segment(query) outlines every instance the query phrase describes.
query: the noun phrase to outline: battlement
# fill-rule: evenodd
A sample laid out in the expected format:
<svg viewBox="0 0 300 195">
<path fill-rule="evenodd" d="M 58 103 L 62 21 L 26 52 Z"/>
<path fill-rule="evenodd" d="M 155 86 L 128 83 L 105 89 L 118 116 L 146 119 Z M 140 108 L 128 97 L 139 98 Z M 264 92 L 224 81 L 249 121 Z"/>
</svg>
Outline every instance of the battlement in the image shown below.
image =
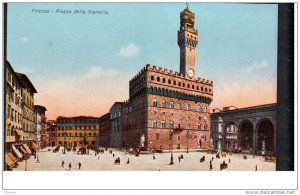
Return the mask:
<svg viewBox="0 0 300 195">
<path fill-rule="evenodd" d="M 129 82 L 131 83 L 132 82 L 139 78 L 139 77 L 147 71 L 150 71 L 159 73 L 163 74 L 167 76 L 170 76 L 185 79 L 192 81 L 194 81 L 203 84 L 209 85 L 213 85 L 213 81 L 203 78 L 199 77 L 194 79 L 189 78 L 184 76 L 183 74 L 176 71 L 166 69 L 161 67 L 157 67 L 156 65 L 150 66 L 152 65 L 148 64 L 140 70 Z"/>
<path fill-rule="evenodd" d="M 155 65 L 154 64 L 151 68 L 151 65 L 147 64 L 145 68 L 143 70 L 145 69 L 151 71 L 163 74 L 169 76 L 171 76 L 179 78 L 186 79 L 191 81 L 195 81 L 202 84 L 213 85 L 213 81 L 199 77 L 194 79 L 189 78 L 184 76 L 183 74 L 176 71 L 174 72 L 173 70 L 163 69 L 162 67 L 158 67 Z M 139 76 L 138 74 L 137 77 Z"/>
</svg>

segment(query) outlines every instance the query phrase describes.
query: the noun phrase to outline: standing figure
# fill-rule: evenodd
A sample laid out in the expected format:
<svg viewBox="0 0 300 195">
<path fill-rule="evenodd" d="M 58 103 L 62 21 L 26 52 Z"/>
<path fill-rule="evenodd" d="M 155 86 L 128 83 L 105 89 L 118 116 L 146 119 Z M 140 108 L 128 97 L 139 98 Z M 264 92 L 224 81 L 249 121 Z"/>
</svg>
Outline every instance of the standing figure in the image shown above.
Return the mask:
<svg viewBox="0 0 300 195">
<path fill-rule="evenodd" d="M 128 157 L 127 164 L 129 164 L 129 159 Z"/>
<path fill-rule="evenodd" d="M 63 159 L 61 166 L 64 167 L 64 161 Z"/>
<path fill-rule="evenodd" d="M 80 162 L 78 163 L 79 169 L 80 171 L 81 168 L 81 163 Z"/>
<path fill-rule="evenodd" d="M 256 172 L 258 170 L 257 165 L 256 163 L 255 170 Z"/>
<path fill-rule="evenodd" d="M 69 163 L 69 172 L 71 169 L 71 163 Z"/>
</svg>

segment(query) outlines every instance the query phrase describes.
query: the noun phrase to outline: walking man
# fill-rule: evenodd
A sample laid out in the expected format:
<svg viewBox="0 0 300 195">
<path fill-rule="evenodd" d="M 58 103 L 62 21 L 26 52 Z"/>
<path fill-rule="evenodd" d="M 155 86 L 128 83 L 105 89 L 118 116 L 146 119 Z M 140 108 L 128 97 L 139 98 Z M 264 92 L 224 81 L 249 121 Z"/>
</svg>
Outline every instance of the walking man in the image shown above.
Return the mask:
<svg viewBox="0 0 300 195">
<path fill-rule="evenodd" d="M 127 164 L 129 164 L 129 159 L 128 157 Z"/>
<path fill-rule="evenodd" d="M 79 164 L 79 171 L 81 168 L 81 163 L 79 162 L 78 166 Z"/>
<path fill-rule="evenodd" d="M 179 161 L 179 165 L 180 163 L 181 157 L 179 155 L 178 159 Z"/>
<path fill-rule="evenodd" d="M 61 166 L 64 167 L 64 161 L 63 159 L 62 164 Z"/>
<path fill-rule="evenodd" d="M 71 169 L 71 163 L 69 163 L 69 172 Z"/>
<path fill-rule="evenodd" d="M 257 170 L 257 165 L 256 163 L 255 170 L 256 172 Z"/>
</svg>

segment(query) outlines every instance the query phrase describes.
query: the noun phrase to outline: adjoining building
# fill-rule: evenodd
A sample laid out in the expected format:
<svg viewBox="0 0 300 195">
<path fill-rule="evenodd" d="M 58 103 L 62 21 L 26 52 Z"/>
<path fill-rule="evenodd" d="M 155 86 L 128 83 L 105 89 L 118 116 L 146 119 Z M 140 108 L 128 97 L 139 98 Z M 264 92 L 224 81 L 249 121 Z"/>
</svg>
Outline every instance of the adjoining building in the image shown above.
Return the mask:
<svg viewBox="0 0 300 195">
<path fill-rule="evenodd" d="M 5 164 L 4 169 L 7 170 L 15 165 L 14 159 L 21 159 L 22 155 L 18 149 L 19 157 L 14 151 L 14 149 L 17 150 L 14 145 L 21 145 L 23 141 L 23 132 L 22 117 L 23 113 L 22 106 L 22 90 L 23 86 L 21 82 L 12 67 L 8 61 L 5 61 L 5 113 L 4 117 L 5 121 L 5 142 L 4 146 L 5 156 Z M 11 160 L 10 156 L 13 158 Z"/>
<path fill-rule="evenodd" d="M 110 113 L 107 113 L 100 117 L 99 122 L 99 143 L 101 147 L 109 147 L 110 143 L 109 135 L 110 133 Z"/>
<path fill-rule="evenodd" d="M 47 110 L 44 106 L 36 105 L 34 105 L 34 139 L 35 141 L 41 149 L 45 148 L 47 146 L 46 133 L 46 119 L 45 113 Z"/>
<path fill-rule="evenodd" d="M 97 146 L 96 145 L 96 139 L 98 138 L 99 130 L 99 118 L 97 117 L 89 116 L 85 116 L 67 117 L 59 116 L 56 120 L 56 135 L 57 137 L 56 142 L 56 146 L 75 147 L 99 147 Z"/>
<path fill-rule="evenodd" d="M 244 108 L 228 107 L 224 107 L 223 110 L 218 109 L 214 109 L 211 115 L 211 125 L 212 129 L 211 133 L 212 143 L 212 148 L 216 150 L 235 151 L 247 152 L 251 153 L 262 154 L 267 154 L 274 155 L 276 143 L 275 144 L 276 126 L 276 103 L 268 104 L 249 107 Z"/>
<path fill-rule="evenodd" d="M 47 125 L 46 133 L 46 137 L 48 141 L 47 142 L 47 146 L 53 147 L 55 146 L 56 138 L 56 120 L 47 120 L 47 124 L 46 127 Z"/>
<path fill-rule="evenodd" d="M 180 13 L 180 29 L 178 32 L 178 44 L 180 48 L 180 73 L 154 66 L 147 65 L 133 78 L 129 81 L 129 100 L 125 101 L 122 107 L 122 131 L 121 135 L 123 145 L 147 150 L 158 149 L 164 150 L 175 149 L 210 149 L 210 110 L 209 106 L 213 98 L 213 82 L 205 79 L 196 77 L 196 48 L 198 41 L 198 31 L 194 28 L 195 16 L 188 7 Z"/>
<path fill-rule="evenodd" d="M 109 146 L 115 148 L 120 148 L 121 146 L 121 141 L 122 123 L 122 105 L 125 103 L 121 102 L 115 102 L 111 108 L 110 109 L 110 130 L 109 139 L 110 143 Z"/>
<path fill-rule="evenodd" d="M 34 121 L 34 93 L 38 93 L 28 77 L 24 74 L 20 73 L 16 73 L 16 74 L 24 87 L 22 89 L 22 106 L 23 115 L 22 119 L 23 129 L 24 134 L 23 137 L 23 141 L 30 145 L 35 142 L 34 141 L 34 127 L 33 129 Z"/>
</svg>

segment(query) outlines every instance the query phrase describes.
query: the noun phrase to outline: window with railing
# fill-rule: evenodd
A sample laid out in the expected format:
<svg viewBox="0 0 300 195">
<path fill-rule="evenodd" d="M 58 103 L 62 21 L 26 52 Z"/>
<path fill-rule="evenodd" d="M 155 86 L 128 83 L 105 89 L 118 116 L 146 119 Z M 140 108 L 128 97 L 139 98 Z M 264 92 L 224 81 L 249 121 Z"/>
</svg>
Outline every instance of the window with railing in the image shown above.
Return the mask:
<svg viewBox="0 0 300 195">
<path fill-rule="evenodd" d="M 157 121 L 154 120 L 152 123 L 152 127 L 155 128 L 157 128 Z"/>
</svg>

